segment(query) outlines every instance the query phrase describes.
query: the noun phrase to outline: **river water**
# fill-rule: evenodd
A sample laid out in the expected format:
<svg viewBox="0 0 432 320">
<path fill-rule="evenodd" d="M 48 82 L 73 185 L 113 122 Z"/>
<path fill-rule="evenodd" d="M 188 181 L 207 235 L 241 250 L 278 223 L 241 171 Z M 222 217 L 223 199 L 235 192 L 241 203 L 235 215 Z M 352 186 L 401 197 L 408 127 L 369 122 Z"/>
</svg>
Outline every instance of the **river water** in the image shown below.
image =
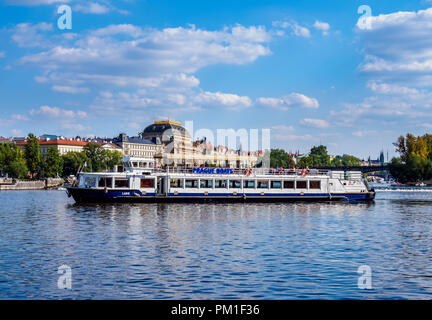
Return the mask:
<svg viewBox="0 0 432 320">
<path fill-rule="evenodd" d="M 0 191 L 0 299 L 428 299 L 432 298 L 432 192 L 379 192 L 375 201 L 367 204 L 329 203 L 247 204 L 129 204 L 77 205 L 62 191 Z M 71 289 L 58 288 L 58 267 L 68 265 L 71 271 Z M 358 268 L 365 265 L 370 268 L 371 290 L 360 286 Z"/>
</svg>

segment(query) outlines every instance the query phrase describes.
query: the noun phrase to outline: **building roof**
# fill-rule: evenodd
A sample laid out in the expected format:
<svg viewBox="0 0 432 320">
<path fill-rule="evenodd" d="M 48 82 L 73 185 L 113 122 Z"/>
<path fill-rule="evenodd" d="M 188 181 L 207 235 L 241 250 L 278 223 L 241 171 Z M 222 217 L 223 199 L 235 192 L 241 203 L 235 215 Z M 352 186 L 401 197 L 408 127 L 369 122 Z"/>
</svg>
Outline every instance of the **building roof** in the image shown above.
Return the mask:
<svg viewBox="0 0 432 320">
<path fill-rule="evenodd" d="M 165 121 L 156 121 L 152 124 L 148 126 L 143 130 L 143 134 L 162 134 L 167 130 L 179 131 L 182 134 L 189 134 L 186 129 L 182 126 L 180 122 L 169 120 Z"/>
<path fill-rule="evenodd" d="M 42 145 L 61 145 L 80 146 L 84 146 L 88 144 L 90 142 L 71 140 L 65 140 L 55 139 L 52 139 L 48 140 L 38 140 L 39 144 Z M 17 145 L 26 145 L 27 143 L 27 141 L 23 142 L 19 142 L 15 144 Z"/>
</svg>

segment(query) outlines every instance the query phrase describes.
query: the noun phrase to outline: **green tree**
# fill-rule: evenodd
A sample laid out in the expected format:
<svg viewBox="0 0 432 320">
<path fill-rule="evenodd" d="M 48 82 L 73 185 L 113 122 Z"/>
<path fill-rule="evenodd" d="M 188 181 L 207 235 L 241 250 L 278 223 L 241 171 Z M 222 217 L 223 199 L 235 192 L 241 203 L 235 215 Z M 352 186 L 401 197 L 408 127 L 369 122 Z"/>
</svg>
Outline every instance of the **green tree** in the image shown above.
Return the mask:
<svg viewBox="0 0 432 320">
<path fill-rule="evenodd" d="M 63 155 L 62 154 L 63 166 L 63 176 L 66 177 L 72 175 L 76 175 L 79 169 L 83 167 L 84 163 L 89 163 L 90 161 L 89 159 L 84 152 L 68 152 L 67 154 Z M 90 167 L 85 167 L 87 168 L 83 168 L 83 171 L 90 171 Z"/>
<path fill-rule="evenodd" d="M 24 158 L 24 153 L 16 146 L 12 144 L 6 143 L 2 143 L 0 146 L 0 169 L 3 173 L 7 173 L 11 177 L 19 178 L 23 178 L 27 176 L 28 172 Z"/>
<path fill-rule="evenodd" d="M 91 171 L 96 172 L 102 171 L 102 170 L 106 169 L 106 153 L 104 149 L 98 144 L 94 143 L 88 143 L 84 148 L 84 152 L 88 159 L 89 159 L 89 163 L 87 163 L 87 166 L 91 168 Z"/>
<path fill-rule="evenodd" d="M 278 167 L 291 168 L 295 166 L 295 163 L 291 156 L 284 150 L 282 149 L 271 149 L 270 156 L 270 166 L 273 167 Z"/>
<path fill-rule="evenodd" d="M 115 165 L 121 165 L 122 163 L 123 154 L 120 152 L 116 150 L 112 151 L 108 150 L 105 150 L 105 157 L 104 161 L 105 163 L 105 167 L 109 170 L 113 170 Z"/>
<path fill-rule="evenodd" d="M 43 158 L 43 166 L 44 172 L 43 176 L 46 177 L 57 177 L 57 176 L 62 174 L 63 166 L 63 160 L 57 148 L 53 147 L 49 147 L 47 152 Z"/>
<path fill-rule="evenodd" d="M 37 138 L 31 133 L 30 132 L 27 138 L 27 143 L 25 146 L 25 158 L 27 166 L 28 169 L 32 177 L 33 178 L 36 174 L 40 173 L 41 169 L 40 164 L 41 166 L 41 158 L 40 147 Z"/>
</svg>

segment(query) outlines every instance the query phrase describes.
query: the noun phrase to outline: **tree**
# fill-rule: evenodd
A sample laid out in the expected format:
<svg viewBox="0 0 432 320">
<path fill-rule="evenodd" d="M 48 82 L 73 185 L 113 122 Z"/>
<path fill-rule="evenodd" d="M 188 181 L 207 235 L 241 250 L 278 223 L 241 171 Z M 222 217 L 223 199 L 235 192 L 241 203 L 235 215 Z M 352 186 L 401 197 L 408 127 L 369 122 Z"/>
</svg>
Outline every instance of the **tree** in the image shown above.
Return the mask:
<svg viewBox="0 0 432 320">
<path fill-rule="evenodd" d="M 295 166 L 295 163 L 291 156 L 284 150 L 282 149 L 271 149 L 270 156 L 270 166 L 273 167 L 279 167 L 290 168 Z"/>
<path fill-rule="evenodd" d="M 105 150 L 105 160 L 104 158 L 105 165 L 108 170 L 113 170 L 114 166 L 122 164 L 122 160 L 123 156 L 122 153 L 116 150 L 112 151 L 108 150 Z"/>
<path fill-rule="evenodd" d="M 46 177 L 57 177 L 57 176 L 62 174 L 63 164 L 63 160 L 57 148 L 53 147 L 50 147 L 45 155 L 43 159 L 43 166 L 44 172 L 43 176 Z"/>
<path fill-rule="evenodd" d="M 27 176 L 28 172 L 24 158 L 23 152 L 16 146 L 12 144 L 6 143 L 2 143 L 0 146 L 0 170 L 3 173 L 7 173 L 9 176 L 17 178 L 23 178 Z"/>
<path fill-rule="evenodd" d="M 68 153 L 62 156 L 63 164 L 63 177 L 67 177 L 71 175 L 76 175 L 78 171 L 86 162 L 89 163 L 90 161 L 89 159 L 84 152 L 68 152 Z M 83 168 L 83 171 L 90 171 L 90 168 L 86 167 L 87 168 Z"/>
<path fill-rule="evenodd" d="M 33 178 L 36 174 L 40 173 L 41 158 L 40 147 L 37 138 L 31 133 L 30 132 L 27 139 L 27 143 L 25 146 L 25 158 L 27 165 L 27 167 L 32 177 Z"/>
<path fill-rule="evenodd" d="M 106 163 L 105 159 L 106 157 L 106 153 L 104 149 L 98 144 L 94 143 L 88 143 L 84 148 L 84 152 L 87 157 L 88 158 L 90 163 L 87 163 L 87 166 L 89 166 L 93 172 L 98 172 L 103 170 L 106 169 Z"/>
</svg>

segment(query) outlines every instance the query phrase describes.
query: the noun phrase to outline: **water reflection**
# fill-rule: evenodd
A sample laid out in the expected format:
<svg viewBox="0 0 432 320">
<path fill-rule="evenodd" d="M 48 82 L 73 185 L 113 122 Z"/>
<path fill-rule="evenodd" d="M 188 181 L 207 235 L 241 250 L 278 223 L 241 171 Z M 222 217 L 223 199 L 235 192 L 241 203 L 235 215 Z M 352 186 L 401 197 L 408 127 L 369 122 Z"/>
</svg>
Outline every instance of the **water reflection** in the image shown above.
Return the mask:
<svg viewBox="0 0 432 320">
<path fill-rule="evenodd" d="M 16 193 L 0 192 L 0 225 L 0 298 L 103 298 L 154 299 L 214 299 L 237 298 L 243 299 L 332 298 L 429 298 L 432 285 L 431 253 L 432 235 L 432 204 L 427 195 L 387 193 L 378 196 L 374 203 L 343 203 L 211 204 L 124 204 L 76 205 L 61 192 L 54 191 Z M 73 288 L 70 292 L 57 289 L 57 267 L 63 264 L 71 265 L 73 273 Z M 365 291 L 357 288 L 357 267 L 364 264 L 371 266 L 373 274 L 373 289 Z"/>
</svg>

